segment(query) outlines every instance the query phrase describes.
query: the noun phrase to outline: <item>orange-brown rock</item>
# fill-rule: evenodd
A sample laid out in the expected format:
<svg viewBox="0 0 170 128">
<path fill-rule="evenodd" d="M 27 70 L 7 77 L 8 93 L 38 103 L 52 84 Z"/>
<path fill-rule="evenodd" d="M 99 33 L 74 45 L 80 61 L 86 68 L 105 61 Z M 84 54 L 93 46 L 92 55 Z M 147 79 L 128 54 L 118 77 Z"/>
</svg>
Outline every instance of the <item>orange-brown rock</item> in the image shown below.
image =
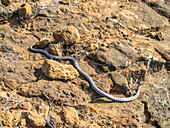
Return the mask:
<svg viewBox="0 0 170 128">
<path fill-rule="evenodd" d="M 13 114 L 12 116 L 11 112 L 7 111 L 3 111 L 5 112 L 1 112 L 0 115 L 0 120 L 4 126 L 6 126 L 11 127 L 13 118 Z"/>
<path fill-rule="evenodd" d="M 71 65 L 63 64 L 53 60 L 47 59 L 46 61 L 45 59 L 43 66 L 42 64 L 41 68 L 44 74 L 48 77 L 52 79 L 60 79 L 69 80 L 73 79 L 79 75 L 78 71 Z"/>
<path fill-rule="evenodd" d="M 79 119 L 78 114 L 78 112 L 75 108 L 71 107 L 66 107 L 64 108 L 63 109 L 63 115 L 66 123 L 71 124 L 75 124 L 75 121 L 76 123 Z"/>
<path fill-rule="evenodd" d="M 28 124 L 29 124 L 34 127 L 45 127 L 46 123 L 46 122 L 42 116 L 35 110 L 31 110 L 30 112 L 25 112 L 24 116 L 25 115 L 26 116 Z"/>
<path fill-rule="evenodd" d="M 78 31 L 76 27 L 72 26 L 68 26 L 68 27 L 63 28 L 59 30 L 54 31 L 53 34 L 55 40 L 58 41 L 65 41 L 63 42 L 67 45 L 71 45 L 79 41 L 80 40 L 80 36 Z"/>
</svg>

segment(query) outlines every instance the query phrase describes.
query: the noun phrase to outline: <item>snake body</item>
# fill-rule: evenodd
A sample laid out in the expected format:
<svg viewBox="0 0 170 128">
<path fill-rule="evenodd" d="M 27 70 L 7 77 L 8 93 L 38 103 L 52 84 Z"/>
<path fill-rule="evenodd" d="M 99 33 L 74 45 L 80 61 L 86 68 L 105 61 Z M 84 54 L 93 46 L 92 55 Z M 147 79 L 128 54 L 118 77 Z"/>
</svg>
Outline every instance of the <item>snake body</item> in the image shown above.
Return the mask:
<svg viewBox="0 0 170 128">
<path fill-rule="evenodd" d="M 37 49 L 33 48 L 37 45 L 36 44 L 32 44 L 34 45 L 30 46 L 30 49 L 32 52 L 39 53 L 46 55 L 48 58 L 59 61 L 60 60 L 64 61 L 68 61 L 72 62 L 73 65 L 80 74 L 83 75 L 88 82 L 91 86 L 92 89 L 97 93 L 102 96 L 106 97 L 111 100 L 113 101 L 120 102 L 126 102 L 134 100 L 139 96 L 140 92 L 140 88 L 144 85 L 143 83 L 138 86 L 136 94 L 133 96 L 125 98 L 121 98 L 115 97 L 99 89 L 95 84 L 91 77 L 82 70 L 80 68 L 78 65 L 77 60 L 75 58 L 71 57 L 60 57 L 49 54 L 47 51 L 41 49 Z"/>
</svg>

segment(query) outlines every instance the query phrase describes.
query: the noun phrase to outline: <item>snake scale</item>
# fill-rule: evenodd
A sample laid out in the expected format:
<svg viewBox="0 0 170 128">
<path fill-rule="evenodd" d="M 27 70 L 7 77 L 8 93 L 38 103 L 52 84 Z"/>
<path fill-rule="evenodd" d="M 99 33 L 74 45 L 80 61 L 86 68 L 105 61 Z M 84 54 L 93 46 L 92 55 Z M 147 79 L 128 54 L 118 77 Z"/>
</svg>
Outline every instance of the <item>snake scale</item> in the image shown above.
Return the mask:
<svg viewBox="0 0 170 128">
<path fill-rule="evenodd" d="M 32 44 L 34 45 L 30 46 L 30 49 L 32 52 L 39 53 L 46 55 L 46 57 L 47 57 L 54 60 L 58 61 L 60 60 L 64 61 L 68 61 L 72 62 L 73 65 L 80 74 L 83 75 L 90 85 L 93 90 L 100 95 L 106 97 L 111 100 L 113 101 L 120 102 L 126 102 L 134 100 L 138 97 L 140 93 L 140 88 L 145 84 L 143 83 L 142 83 L 138 86 L 137 91 L 135 95 L 130 97 L 122 98 L 115 97 L 103 91 L 97 87 L 91 77 L 86 73 L 82 70 L 80 68 L 78 65 L 77 60 L 75 58 L 71 57 L 60 57 L 49 54 L 47 51 L 41 49 L 37 49 L 33 48 L 37 45 L 36 44 Z"/>
</svg>

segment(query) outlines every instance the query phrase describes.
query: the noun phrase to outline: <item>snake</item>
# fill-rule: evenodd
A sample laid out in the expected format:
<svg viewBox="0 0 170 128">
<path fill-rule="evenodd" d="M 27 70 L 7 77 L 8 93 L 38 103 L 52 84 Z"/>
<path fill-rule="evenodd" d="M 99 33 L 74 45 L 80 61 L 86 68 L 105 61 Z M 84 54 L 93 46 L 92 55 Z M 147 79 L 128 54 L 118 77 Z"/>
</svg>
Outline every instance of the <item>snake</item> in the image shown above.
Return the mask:
<svg viewBox="0 0 170 128">
<path fill-rule="evenodd" d="M 46 51 L 42 49 L 38 49 L 34 48 L 36 45 L 37 44 L 32 44 L 34 45 L 31 45 L 29 49 L 33 52 L 35 53 L 39 53 L 44 54 L 47 58 L 52 59 L 58 61 L 70 61 L 73 65 L 76 70 L 82 75 L 83 75 L 90 85 L 94 92 L 95 92 L 100 95 L 109 99 L 116 102 L 127 102 L 137 99 L 137 98 L 140 94 L 140 90 L 141 88 L 144 84 L 144 82 L 143 82 L 139 85 L 137 89 L 136 94 L 130 97 L 121 98 L 113 96 L 103 91 L 96 86 L 92 78 L 80 68 L 78 64 L 76 59 L 72 57 L 63 57 L 55 56 L 50 54 Z"/>
</svg>

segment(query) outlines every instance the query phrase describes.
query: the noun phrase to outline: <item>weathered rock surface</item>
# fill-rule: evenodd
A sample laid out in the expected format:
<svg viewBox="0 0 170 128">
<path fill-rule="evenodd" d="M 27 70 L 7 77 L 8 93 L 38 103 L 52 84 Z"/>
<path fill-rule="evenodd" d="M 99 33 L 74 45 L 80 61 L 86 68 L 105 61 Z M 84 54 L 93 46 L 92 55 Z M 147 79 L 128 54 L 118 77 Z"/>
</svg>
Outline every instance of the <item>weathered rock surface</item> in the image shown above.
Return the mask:
<svg viewBox="0 0 170 128">
<path fill-rule="evenodd" d="M 68 26 L 68 27 L 63 28 L 60 30 L 56 30 L 53 34 L 55 40 L 57 41 L 61 41 L 62 42 L 63 40 L 66 45 L 70 45 L 74 44 L 74 43 L 79 41 L 80 40 L 80 36 L 78 31 L 76 27 L 72 26 Z"/>
<path fill-rule="evenodd" d="M 20 84 L 29 82 L 37 80 L 36 79 L 36 77 L 34 75 L 34 71 L 35 65 L 33 63 L 27 62 L 21 62 L 15 61 L 17 62 L 1 62 L 0 65 L 0 80 L 4 82 L 5 86 L 7 86 L 12 89 L 16 89 L 16 87 Z"/>
<path fill-rule="evenodd" d="M 12 116 L 11 112 L 7 111 L 3 111 L 5 112 L 0 113 L 0 120 L 4 126 L 11 127 L 13 118 L 13 114 Z"/>
<path fill-rule="evenodd" d="M 163 27 L 169 24 L 167 19 L 163 17 L 162 17 L 152 9 L 150 8 L 146 5 L 141 3 L 141 4 L 131 2 L 131 3 L 126 4 L 120 11 L 119 15 L 122 20 L 123 18 L 124 25 L 128 28 L 132 29 L 134 31 L 140 31 L 150 29 L 154 29 Z"/>
<path fill-rule="evenodd" d="M 12 12 L 5 7 L 5 6 L 0 4 L 0 22 L 3 21 L 7 20 L 12 17 Z"/>
<path fill-rule="evenodd" d="M 46 122 L 42 116 L 35 110 L 31 110 L 33 111 L 27 112 L 26 111 L 25 115 L 27 119 L 29 124 L 33 127 L 45 127 L 46 123 Z"/>
<path fill-rule="evenodd" d="M 8 6 L 1 5 L 5 14 L 1 17 L 3 21 L 0 26 L 0 115 L 3 115 L 0 125 L 3 127 L 7 126 L 10 127 L 50 127 L 45 121 L 41 114 L 55 127 L 146 127 L 161 128 L 170 127 L 169 118 L 169 87 L 170 83 L 169 79 L 170 63 L 170 50 L 169 4 L 169 0 L 127 0 L 89 0 L 91 1 L 84 0 L 78 1 L 60 0 L 59 2 L 48 0 L 40 0 L 40 4 L 37 0 L 15 0 Z M 29 49 L 30 46 L 39 41 L 30 33 L 33 33 L 41 37 L 54 41 L 53 35 L 56 30 L 59 30 L 57 40 L 49 45 L 47 40 L 41 44 L 46 44 L 41 48 L 56 56 L 70 56 L 75 57 L 79 64 L 81 69 L 91 76 L 97 87 L 110 94 L 119 97 L 125 97 L 125 94 L 130 91 L 133 96 L 140 82 L 147 82 L 142 88 L 139 97 L 135 100 L 130 102 L 122 103 L 113 102 L 95 93 L 91 88 L 89 84 L 83 76 L 74 75 L 74 79 L 64 80 L 66 79 L 55 79 L 49 78 L 42 72 L 41 68 L 46 58 L 45 56 L 37 53 L 32 53 Z M 10 112 L 8 120 L 4 113 Z M 11 19 L 9 10 L 14 13 Z M 19 15 L 17 10 L 24 9 Z M 74 29 L 69 29 L 69 26 L 74 26 Z M 68 65 L 68 62 L 61 62 Z M 23 6 L 28 4 L 28 8 Z M 50 67 L 57 68 L 54 65 Z"/>
<path fill-rule="evenodd" d="M 114 72 L 109 74 L 111 75 L 111 78 L 112 80 L 114 85 L 111 91 L 113 92 L 114 91 L 118 93 L 126 94 L 129 90 L 130 91 L 130 89 L 129 89 L 127 79 L 125 78 L 126 77 L 121 74 Z"/>
<path fill-rule="evenodd" d="M 77 70 L 71 65 L 63 64 L 58 62 L 58 61 L 51 60 L 47 59 L 49 60 L 45 60 L 43 65 L 41 67 L 43 73 L 48 77 L 52 79 L 60 79 L 67 80 L 71 80 L 78 76 L 79 74 Z"/>
<path fill-rule="evenodd" d="M 167 0 L 143 0 L 141 1 L 145 3 L 152 8 L 158 13 L 168 18 L 170 18 L 169 2 L 168 0 Z"/>
<path fill-rule="evenodd" d="M 78 111 L 72 107 L 65 107 L 67 108 L 63 108 L 63 115 L 66 123 L 71 124 L 73 124 L 79 120 L 78 113 Z"/>
<path fill-rule="evenodd" d="M 84 102 L 88 102 L 91 100 L 89 96 L 81 89 L 81 83 L 79 82 L 78 81 L 77 85 L 71 84 L 70 82 L 66 83 L 59 81 L 50 81 L 52 82 L 45 80 L 40 80 L 36 83 L 28 84 L 23 85 L 18 89 L 22 95 L 27 97 L 34 96 L 44 96 L 48 99 L 53 101 L 56 105 L 75 105 L 80 104 Z"/>
</svg>

